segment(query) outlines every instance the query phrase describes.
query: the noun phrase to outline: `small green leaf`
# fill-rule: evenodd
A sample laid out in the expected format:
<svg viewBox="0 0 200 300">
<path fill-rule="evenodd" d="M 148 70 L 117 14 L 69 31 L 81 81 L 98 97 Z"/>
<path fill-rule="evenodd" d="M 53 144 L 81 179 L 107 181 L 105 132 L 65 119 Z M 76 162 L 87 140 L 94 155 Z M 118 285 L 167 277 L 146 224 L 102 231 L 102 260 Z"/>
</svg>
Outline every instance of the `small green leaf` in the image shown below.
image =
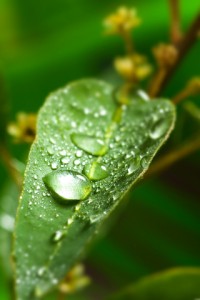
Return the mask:
<svg viewBox="0 0 200 300">
<path fill-rule="evenodd" d="M 200 298 L 200 268 L 189 268 L 181 268 L 173 269 L 158 273 L 154 275 L 149 276 L 139 281 L 125 289 L 121 292 L 107 299 L 111 300 L 133 300 L 131 299 L 138 300 L 187 300 L 191 299 L 196 300 Z"/>
<path fill-rule="evenodd" d="M 134 183 L 144 174 L 155 154 L 167 138 L 173 127 L 175 116 L 174 107 L 170 102 L 165 100 L 145 101 L 141 99 L 131 99 L 127 105 L 121 105 L 115 101 L 113 87 L 103 82 L 95 80 L 81 80 L 51 94 L 41 110 L 38 117 L 37 137 L 31 149 L 25 175 L 24 187 L 20 200 L 17 217 L 15 233 L 16 285 L 17 299 L 32 299 L 39 297 L 54 288 L 76 261 L 80 259 L 88 243 L 95 234 L 98 228 L 104 221 Z"/>
</svg>

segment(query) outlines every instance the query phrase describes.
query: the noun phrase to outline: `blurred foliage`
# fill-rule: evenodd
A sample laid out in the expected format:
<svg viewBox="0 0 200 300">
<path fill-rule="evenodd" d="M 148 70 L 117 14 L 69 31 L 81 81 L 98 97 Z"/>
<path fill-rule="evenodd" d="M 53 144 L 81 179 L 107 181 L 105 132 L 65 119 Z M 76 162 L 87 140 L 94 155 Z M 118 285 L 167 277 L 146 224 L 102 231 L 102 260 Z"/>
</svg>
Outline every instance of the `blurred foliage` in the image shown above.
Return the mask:
<svg viewBox="0 0 200 300">
<path fill-rule="evenodd" d="M 150 4 L 147 0 L 123 1 L 61 0 L 56 1 L 50 0 L 0 0 L 0 55 L 1 71 L 6 83 L 9 100 L 11 104 L 10 119 L 14 119 L 15 114 L 20 111 L 31 112 L 37 112 L 47 94 L 70 81 L 84 77 L 100 77 L 115 83 L 120 82 L 112 68 L 112 61 L 115 56 L 124 52 L 123 45 L 118 37 L 103 37 L 101 24 L 104 17 L 119 5 L 123 4 L 137 7 L 142 20 L 142 26 L 135 30 L 134 39 L 138 51 L 149 56 L 153 60 L 150 50 L 156 43 L 168 41 L 169 21 L 167 1 L 152 0 Z M 68 299 L 97 299 L 145 275 L 174 266 L 200 266 L 199 245 L 200 232 L 199 215 L 199 171 L 200 155 L 196 154 L 180 162 L 158 177 L 145 181 L 131 193 L 129 202 L 109 235 L 96 243 L 86 261 L 87 270 L 93 279 L 93 283 L 90 288 L 74 296 L 69 296 Z M 173 77 L 165 91 L 163 96 L 171 97 L 182 88 L 191 76 L 199 74 L 199 66 L 197 62 L 200 49 L 200 43 L 197 43 L 190 52 Z M 183 27 L 187 28 L 199 9 L 199 0 L 188 1 L 182 0 L 181 7 Z M 167 145 L 170 146 L 187 139 L 192 130 L 187 126 L 180 125 Z M 22 160 L 27 156 L 28 146 L 11 145 L 12 152 Z M 1 299 L 8 300 L 8 294 L 2 282 L 0 292 Z M 178 109 L 178 120 L 184 119 L 185 109 L 183 104 Z M 2 188 L 6 179 L 5 169 L 1 166 L 0 180 Z M 200 101 L 197 96 L 191 99 L 199 107 Z M 1 282 L 4 281 L 4 273 L 1 268 Z M 163 152 L 169 151 L 164 147 Z"/>
<path fill-rule="evenodd" d="M 200 268 L 177 268 L 158 273 L 144 278 L 133 284 L 127 288 L 115 295 L 110 297 L 109 299 L 116 300 L 133 300 L 169 300 L 179 300 L 198 299 L 200 295 L 200 288 L 199 284 L 200 276 Z"/>
</svg>

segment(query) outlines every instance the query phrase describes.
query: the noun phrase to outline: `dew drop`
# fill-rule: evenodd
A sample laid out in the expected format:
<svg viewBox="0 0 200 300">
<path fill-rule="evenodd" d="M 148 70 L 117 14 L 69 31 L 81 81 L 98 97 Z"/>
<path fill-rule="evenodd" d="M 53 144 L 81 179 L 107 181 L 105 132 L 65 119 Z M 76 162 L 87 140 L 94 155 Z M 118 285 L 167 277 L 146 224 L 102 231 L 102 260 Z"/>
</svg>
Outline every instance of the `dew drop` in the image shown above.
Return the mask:
<svg viewBox="0 0 200 300">
<path fill-rule="evenodd" d="M 76 157 L 80 158 L 81 157 L 82 157 L 83 152 L 81 151 L 83 150 L 77 150 L 76 153 Z"/>
<path fill-rule="evenodd" d="M 74 159 L 74 165 L 78 166 L 78 164 L 79 166 L 81 162 L 80 159 L 76 159 L 75 161 Z"/>
<path fill-rule="evenodd" d="M 68 170 L 57 170 L 46 175 L 43 179 L 44 182 L 46 186 L 51 194 L 55 199 L 55 200 L 60 201 L 65 203 L 69 200 L 83 200 L 87 198 L 91 192 L 92 190 L 92 186 L 90 181 L 83 175 L 77 172 Z"/>
<path fill-rule="evenodd" d="M 54 154 L 54 150 L 50 145 L 47 149 L 47 151 L 49 155 L 53 155 Z"/>
<path fill-rule="evenodd" d="M 109 176 L 109 174 L 105 166 L 95 161 L 90 164 L 85 165 L 84 170 L 83 168 L 83 173 L 91 180 L 100 180 L 104 179 Z"/>
<path fill-rule="evenodd" d="M 143 90 L 137 90 L 136 95 L 138 95 L 141 99 L 145 101 L 149 101 L 150 99 L 148 94 Z"/>
<path fill-rule="evenodd" d="M 56 143 L 55 139 L 51 137 L 49 140 L 52 144 L 56 144 Z"/>
<path fill-rule="evenodd" d="M 66 156 L 67 155 L 67 151 L 65 150 L 61 150 L 60 153 L 61 156 Z"/>
<path fill-rule="evenodd" d="M 59 230 L 55 232 L 53 236 L 53 240 L 52 238 L 53 242 L 59 242 L 64 236 L 63 232 L 60 230 Z"/>
<path fill-rule="evenodd" d="M 70 162 L 70 158 L 68 157 L 64 157 L 61 159 L 61 163 L 66 164 L 68 164 Z"/>
<path fill-rule="evenodd" d="M 67 225 L 71 225 L 73 223 L 73 219 L 71 218 L 70 217 L 67 221 Z"/>
<path fill-rule="evenodd" d="M 151 128 L 149 134 L 150 138 L 155 139 L 157 139 L 164 135 L 167 131 L 169 127 L 169 122 L 167 120 L 163 119 L 160 119 L 156 121 Z"/>
<path fill-rule="evenodd" d="M 75 133 L 71 135 L 71 139 L 72 141 L 76 146 L 90 154 L 97 156 L 101 156 L 105 154 L 107 151 L 108 150 L 106 145 L 104 141 L 95 137 L 86 135 L 84 134 L 79 134 Z"/>
<path fill-rule="evenodd" d="M 105 213 L 90 216 L 89 221 L 90 219 L 90 224 L 93 224 L 98 222 L 102 220 L 103 218 L 104 216 L 105 218 L 106 212 L 103 212 Z"/>
<path fill-rule="evenodd" d="M 54 171 L 55 170 L 59 167 L 58 166 L 57 162 L 52 162 L 51 167 Z"/>
<path fill-rule="evenodd" d="M 43 267 L 39 268 L 37 273 L 40 278 L 45 272 L 46 270 L 46 267 Z"/>
<path fill-rule="evenodd" d="M 130 175 L 136 171 L 140 166 L 140 158 L 141 157 L 137 156 L 132 159 L 130 161 L 128 169 L 128 175 Z"/>
<path fill-rule="evenodd" d="M 150 156 L 147 155 L 143 157 L 141 161 L 141 165 L 144 169 L 148 168 L 148 167 L 150 163 L 150 158 L 151 160 Z"/>
</svg>

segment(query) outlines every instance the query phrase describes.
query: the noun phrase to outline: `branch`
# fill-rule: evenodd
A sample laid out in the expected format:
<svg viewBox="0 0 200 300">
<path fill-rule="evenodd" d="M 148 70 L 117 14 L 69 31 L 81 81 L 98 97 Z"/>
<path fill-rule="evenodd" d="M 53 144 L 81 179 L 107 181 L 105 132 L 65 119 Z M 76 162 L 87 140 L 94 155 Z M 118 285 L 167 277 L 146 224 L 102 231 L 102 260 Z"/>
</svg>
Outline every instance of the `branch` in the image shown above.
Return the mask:
<svg viewBox="0 0 200 300">
<path fill-rule="evenodd" d="M 7 149 L 4 145 L 1 145 L 0 148 L 0 155 L 3 162 L 7 170 L 11 177 L 17 185 L 21 191 L 22 183 L 22 177 L 20 173 L 15 167 L 13 163 L 13 160 L 10 154 Z"/>
<path fill-rule="evenodd" d="M 156 82 L 158 76 L 156 75 L 155 74 L 155 78 L 152 83 L 150 89 L 151 93 L 151 97 L 153 98 L 160 95 L 163 90 L 166 86 L 169 81 L 179 65 L 190 50 L 197 39 L 200 28 L 200 12 L 199 12 L 184 38 L 183 38 L 178 50 L 178 54 L 176 59 L 174 63 L 166 69 L 162 77 Z M 156 83 L 156 89 L 152 88 Z"/>
<path fill-rule="evenodd" d="M 169 0 L 169 4 L 171 17 L 171 26 L 170 30 L 171 40 L 174 45 L 178 45 L 182 39 L 182 34 L 180 18 L 180 5 L 179 0 Z"/>
<path fill-rule="evenodd" d="M 170 167 L 171 165 L 187 156 L 197 151 L 198 150 L 200 150 L 200 136 L 198 135 L 193 139 L 192 139 L 182 146 L 177 149 L 173 150 L 170 152 L 162 156 L 156 161 L 155 161 L 147 172 L 145 177 L 149 177 L 156 174 L 161 172 Z"/>
</svg>

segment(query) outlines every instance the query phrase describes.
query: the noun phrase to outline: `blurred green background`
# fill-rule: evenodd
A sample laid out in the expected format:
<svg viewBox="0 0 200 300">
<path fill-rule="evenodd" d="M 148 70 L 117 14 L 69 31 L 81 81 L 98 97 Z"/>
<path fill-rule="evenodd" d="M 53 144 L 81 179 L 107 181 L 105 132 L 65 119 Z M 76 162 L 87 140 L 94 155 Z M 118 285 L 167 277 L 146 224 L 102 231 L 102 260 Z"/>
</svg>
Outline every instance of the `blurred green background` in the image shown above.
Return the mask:
<svg viewBox="0 0 200 300">
<path fill-rule="evenodd" d="M 134 31 L 134 39 L 137 51 L 147 55 L 152 62 L 151 48 L 158 42 L 167 42 L 169 35 L 169 14 L 167 1 L 151 0 L 120 1 L 64 0 L 0 0 L 0 70 L 5 80 L 9 102 L 9 119 L 13 120 L 18 111 L 37 112 L 48 93 L 62 86 L 71 81 L 85 77 L 97 77 L 115 83 L 119 80 L 112 68 L 112 60 L 117 55 L 123 54 L 124 48 L 120 38 L 103 36 L 102 20 L 120 5 L 136 6 L 143 22 L 141 26 Z M 145 275 L 174 266 L 200 266 L 200 226 L 199 217 L 200 205 L 199 178 L 200 174 L 199 167 L 200 161 L 198 152 L 196 154 L 176 164 L 168 170 L 160 175 L 142 182 L 131 192 L 129 201 L 109 233 L 94 245 L 85 261 L 87 273 L 92 276 L 92 283 L 87 289 L 67 299 L 98 299 Z M 200 50 L 200 43 L 197 43 L 179 68 L 162 96 L 170 97 L 183 86 L 191 76 L 200 74 L 199 54 Z M 181 0 L 181 8 L 183 28 L 187 28 L 199 9 L 199 0 Z M 0 298 L 5 300 L 9 299 L 8 292 L 9 286 L 2 284 L 6 280 L 3 265 L 0 270 L 1 281 Z M 10 148 L 18 159 L 23 160 L 27 154 L 28 146 L 15 145 Z M 1 194 L 3 192 L 7 174 L 4 168 L 0 164 Z M 1 211 L 6 208 L 1 205 Z"/>
</svg>

